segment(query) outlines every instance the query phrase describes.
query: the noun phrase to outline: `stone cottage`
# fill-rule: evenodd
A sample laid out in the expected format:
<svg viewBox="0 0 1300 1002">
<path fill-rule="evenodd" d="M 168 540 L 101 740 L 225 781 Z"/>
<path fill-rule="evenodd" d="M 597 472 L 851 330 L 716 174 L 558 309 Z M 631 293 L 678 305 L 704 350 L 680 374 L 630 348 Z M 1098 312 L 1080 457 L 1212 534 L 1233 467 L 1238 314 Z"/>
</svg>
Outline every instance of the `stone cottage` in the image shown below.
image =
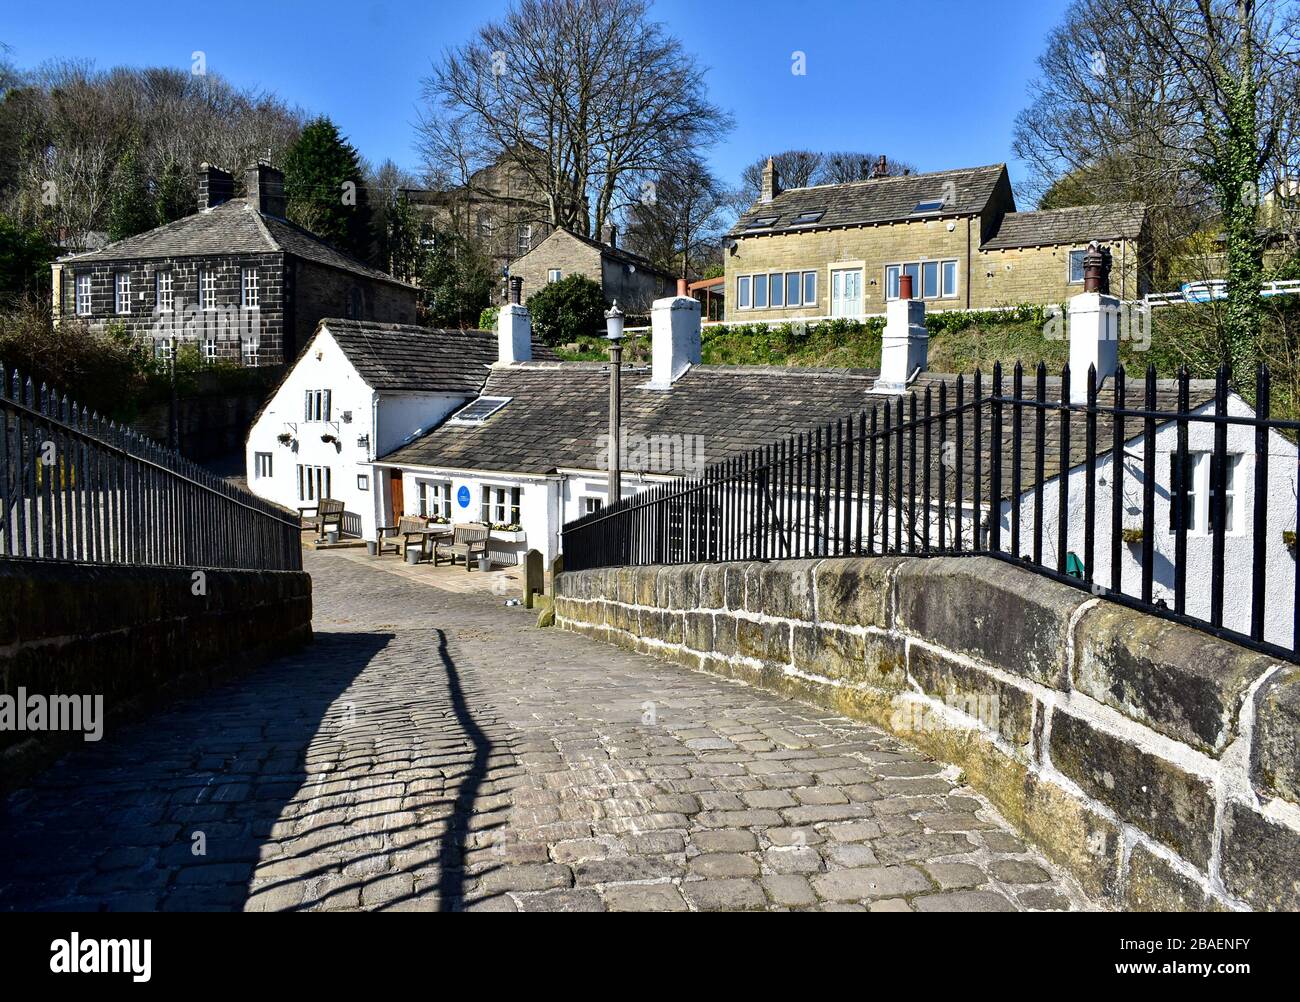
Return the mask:
<svg viewBox="0 0 1300 1002">
<path fill-rule="evenodd" d="M 417 289 L 344 253 L 286 219 L 283 174 L 267 164 L 256 164 L 245 172 L 245 197 L 234 198 L 234 178 L 224 170 L 204 163 L 198 176 L 198 211 L 192 215 L 91 251 L 63 256 L 52 265 L 55 318 L 76 317 L 99 329 L 118 323 L 140 337 L 153 339 L 161 356 L 170 351 L 172 339 L 199 343 L 205 359 L 238 361 L 251 366 L 283 363 L 309 338 L 322 318 L 332 316 L 395 323 L 415 322 Z"/>
<path fill-rule="evenodd" d="M 672 295 L 676 285 L 676 278 L 647 259 L 618 247 L 616 230 L 610 226 L 605 228 L 604 239 L 599 241 L 559 228 L 511 266 L 511 276 L 523 279 L 523 294 L 525 301 L 547 284 L 575 274 L 581 274 L 600 284 L 607 302 L 617 301 L 627 312 L 648 313 L 653 302 L 657 299 Z"/>
<path fill-rule="evenodd" d="M 783 190 L 773 163 L 768 161 L 758 201 L 742 215 L 725 239 L 726 319 L 733 322 L 879 314 L 898 296 L 900 276 L 912 275 L 915 294 L 933 309 L 980 309 L 1025 304 L 1060 304 L 1083 289 L 1083 254 L 1094 238 L 1110 245 L 1112 293 L 1123 299 L 1140 298 L 1147 290 L 1147 236 L 1145 207 L 1137 203 L 1018 213 L 1005 164 L 891 177 L 879 166 L 870 180 Z"/>
</svg>

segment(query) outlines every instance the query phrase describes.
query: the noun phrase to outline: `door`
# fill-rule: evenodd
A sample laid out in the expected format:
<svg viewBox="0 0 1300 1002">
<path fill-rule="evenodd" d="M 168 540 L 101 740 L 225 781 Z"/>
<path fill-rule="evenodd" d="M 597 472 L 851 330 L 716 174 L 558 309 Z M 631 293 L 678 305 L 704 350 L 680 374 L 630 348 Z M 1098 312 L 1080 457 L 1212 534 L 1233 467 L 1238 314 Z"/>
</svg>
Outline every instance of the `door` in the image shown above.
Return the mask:
<svg viewBox="0 0 1300 1002">
<path fill-rule="evenodd" d="M 402 471 L 398 469 L 389 469 L 389 484 L 391 525 L 396 525 L 400 519 L 405 515 Z"/>
<path fill-rule="evenodd" d="M 862 312 L 862 269 L 845 269 L 831 271 L 831 316 L 859 316 Z"/>
</svg>

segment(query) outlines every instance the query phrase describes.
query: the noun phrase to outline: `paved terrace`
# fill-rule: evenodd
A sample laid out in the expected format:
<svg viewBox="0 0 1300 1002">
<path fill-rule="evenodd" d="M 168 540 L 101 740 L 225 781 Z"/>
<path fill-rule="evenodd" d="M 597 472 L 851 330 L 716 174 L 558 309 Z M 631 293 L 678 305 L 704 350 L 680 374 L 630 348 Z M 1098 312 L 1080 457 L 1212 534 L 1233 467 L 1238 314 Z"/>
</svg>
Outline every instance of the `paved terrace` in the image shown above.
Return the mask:
<svg viewBox="0 0 1300 1002">
<path fill-rule="evenodd" d="M 1090 904 L 1058 869 L 1027 848 L 957 776 L 887 734 L 830 713 L 551 629 L 535 629 L 532 612 L 504 607 L 488 576 L 370 559 L 354 550 L 306 554 L 315 582 L 317 640 L 312 646 L 67 757 L 32 788 L 10 795 L 0 816 L 0 908 L 163 909 L 677 910 L 806 909 L 893 911 L 1087 908 Z"/>
</svg>

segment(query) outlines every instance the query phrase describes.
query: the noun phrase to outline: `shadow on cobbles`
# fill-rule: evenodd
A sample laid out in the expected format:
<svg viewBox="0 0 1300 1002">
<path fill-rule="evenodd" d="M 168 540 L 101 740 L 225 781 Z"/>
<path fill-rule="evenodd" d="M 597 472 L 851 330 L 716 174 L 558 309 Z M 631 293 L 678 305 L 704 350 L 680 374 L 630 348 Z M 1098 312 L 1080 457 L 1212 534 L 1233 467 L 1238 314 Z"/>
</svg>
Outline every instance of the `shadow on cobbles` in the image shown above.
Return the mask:
<svg viewBox="0 0 1300 1002">
<path fill-rule="evenodd" d="M 245 907 L 255 866 L 278 853 L 279 843 L 305 822 L 304 790 L 310 778 L 349 772 L 351 749 L 358 748 L 355 765 L 372 761 L 364 745 L 353 745 L 330 734 L 355 715 L 355 707 L 340 698 L 393 639 L 393 633 L 318 633 L 312 646 L 192 698 L 70 754 L 0 803 L 0 910 L 230 910 Z"/>
</svg>

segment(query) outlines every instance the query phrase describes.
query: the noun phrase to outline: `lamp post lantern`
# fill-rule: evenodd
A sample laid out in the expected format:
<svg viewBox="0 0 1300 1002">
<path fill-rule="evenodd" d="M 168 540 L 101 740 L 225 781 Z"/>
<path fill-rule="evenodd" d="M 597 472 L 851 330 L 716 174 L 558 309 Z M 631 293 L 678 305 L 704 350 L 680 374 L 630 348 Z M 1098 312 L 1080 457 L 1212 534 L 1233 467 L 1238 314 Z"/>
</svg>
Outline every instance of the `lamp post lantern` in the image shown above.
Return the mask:
<svg viewBox="0 0 1300 1002">
<path fill-rule="evenodd" d="M 606 315 L 611 368 L 609 426 L 608 489 L 608 502 L 611 506 L 621 499 L 621 393 L 620 389 L 622 345 L 624 322 L 624 314 L 615 300 Z"/>
</svg>

